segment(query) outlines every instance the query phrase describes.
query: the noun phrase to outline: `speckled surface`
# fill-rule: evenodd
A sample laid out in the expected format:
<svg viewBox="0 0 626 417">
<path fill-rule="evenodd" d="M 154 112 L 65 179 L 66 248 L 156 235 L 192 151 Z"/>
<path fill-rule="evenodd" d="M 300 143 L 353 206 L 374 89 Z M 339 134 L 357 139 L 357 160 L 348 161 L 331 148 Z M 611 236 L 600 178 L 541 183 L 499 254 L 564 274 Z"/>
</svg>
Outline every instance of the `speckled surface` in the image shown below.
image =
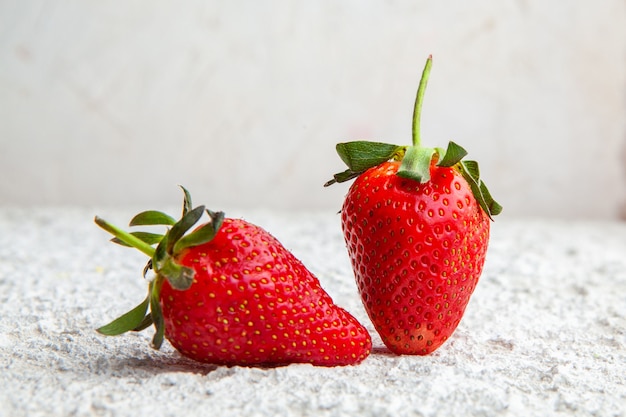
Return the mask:
<svg viewBox="0 0 626 417">
<path fill-rule="evenodd" d="M 0 416 L 207 416 L 337 416 L 564 415 L 625 416 L 626 408 L 626 224 L 497 219 L 492 228 L 492 238 L 484 273 L 458 330 L 444 346 L 428 357 L 394 356 L 387 351 L 374 333 L 374 353 L 359 366 L 320 369 L 309 365 L 293 365 L 269 369 L 198 365 L 180 356 L 167 343 L 160 352 L 149 348 L 150 332 L 105 339 L 93 329 L 133 306 L 144 296 L 145 288 L 140 274 L 145 260 L 141 253 L 107 243 L 108 236 L 91 222 L 96 213 L 121 226 L 137 211 L 130 209 L 87 209 L 69 208 L 43 210 L 0 209 Z M 339 216 L 333 213 L 273 213 L 253 210 L 243 217 L 268 229 L 299 257 L 318 277 L 337 304 L 349 310 L 373 332 L 356 291 L 339 226 Z"/>
</svg>

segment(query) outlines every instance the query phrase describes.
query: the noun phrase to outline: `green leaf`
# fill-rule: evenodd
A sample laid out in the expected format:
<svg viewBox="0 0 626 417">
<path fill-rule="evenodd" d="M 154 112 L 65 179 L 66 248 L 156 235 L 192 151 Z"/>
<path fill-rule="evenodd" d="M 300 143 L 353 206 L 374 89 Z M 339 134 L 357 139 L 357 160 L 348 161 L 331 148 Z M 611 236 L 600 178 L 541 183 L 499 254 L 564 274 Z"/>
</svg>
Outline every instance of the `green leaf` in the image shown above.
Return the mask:
<svg viewBox="0 0 626 417">
<path fill-rule="evenodd" d="M 470 186 L 473 195 L 480 206 L 485 212 L 491 219 L 491 217 L 488 206 L 486 205 L 484 197 L 482 194 L 479 183 L 472 178 L 468 179 L 466 178 Z"/>
<path fill-rule="evenodd" d="M 119 335 L 137 328 L 142 322 L 146 313 L 149 303 L 149 296 L 142 303 L 128 312 L 109 323 L 97 329 L 99 333 L 110 336 Z"/>
<path fill-rule="evenodd" d="M 378 142 L 360 141 L 352 141 L 354 142 L 340 143 L 336 145 L 337 152 L 344 163 L 354 172 L 363 172 L 370 168 L 378 165 L 391 159 L 404 152 L 405 147 L 396 145 Z"/>
<path fill-rule="evenodd" d="M 181 265 L 168 256 L 163 263 L 158 271 L 160 275 L 167 279 L 167 280 L 174 289 L 181 290 L 187 290 L 192 284 L 195 273 L 193 269 Z"/>
<path fill-rule="evenodd" d="M 218 211 L 219 212 L 214 212 L 210 210 L 207 209 L 206 211 L 210 218 L 211 218 L 211 222 L 214 226 L 215 231 L 218 232 L 221 227 L 225 218 L 225 216 L 224 212 Z"/>
<path fill-rule="evenodd" d="M 502 211 L 502 206 L 494 200 L 484 182 L 481 180 L 480 187 L 481 193 L 485 201 L 485 203 L 489 210 L 488 211 L 491 217 L 500 214 Z"/>
<path fill-rule="evenodd" d="M 478 183 L 478 182 L 480 178 L 480 173 L 479 166 L 477 162 L 472 160 L 467 160 L 469 161 L 463 161 L 462 165 L 467 171 L 467 172 L 474 181 L 474 182 Z"/>
<path fill-rule="evenodd" d="M 147 275 L 149 270 L 151 270 L 153 267 L 153 259 L 149 259 L 143 270 L 143 276 L 145 279 Z"/>
<path fill-rule="evenodd" d="M 489 218 L 493 220 L 493 216 L 499 214 L 502 210 L 502 206 L 495 201 L 492 197 L 486 186 L 480 178 L 480 174 L 478 164 L 476 161 L 463 161 L 460 165 L 463 176 L 469 184 L 473 194 L 481 208 L 485 211 Z"/>
<path fill-rule="evenodd" d="M 214 238 L 222 224 L 224 217 L 224 213 L 220 212 L 216 213 L 212 213 L 207 210 L 207 211 L 211 217 L 212 221 L 199 228 L 191 233 L 184 236 L 176 242 L 173 249 L 173 253 L 177 254 L 184 249 L 187 248 L 200 245 L 209 242 Z"/>
<path fill-rule="evenodd" d="M 454 142 L 450 141 L 443 157 L 437 164 L 437 166 L 446 167 L 451 167 L 455 165 L 463 159 L 467 155 L 467 151 L 463 148 Z"/>
<path fill-rule="evenodd" d="M 141 331 L 147 328 L 153 324 L 152 316 L 149 312 L 149 314 L 147 314 L 139 325 L 133 329 L 132 330 L 132 331 L 137 332 Z"/>
<path fill-rule="evenodd" d="M 169 256 L 167 252 L 168 240 L 168 235 L 165 235 L 164 239 L 160 242 L 156 248 L 154 255 L 151 260 L 152 260 L 151 266 L 155 272 L 158 272 L 165 261 Z M 145 272 L 148 266 L 146 264 L 146 269 L 143 270 Z"/>
<path fill-rule="evenodd" d="M 340 173 L 334 174 L 333 179 L 332 179 L 328 181 L 324 184 L 324 187 L 327 187 L 335 183 L 340 183 L 348 181 L 353 179 L 357 177 L 362 173 L 360 172 L 355 172 L 349 169 Z"/>
<path fill-rule="evenodd" d="M 167 253 L 172 255 L 174 246 L 178 241 L 202 216 L 204 214 L 205 208 L 204 206 L 198 206 L 185 214 L 179 221 L 174 224 L 170 230 L 167 235 Z"/>
<path fill-rule="evenodd" d="M 163 234 L 158 234 L 138 231 L 139 232 L 131 232 L 130 234 L 136 237 L 145 243 L 151 245 L 159 243 L 163 237 Z M 129 247 L 132 246 L 124 242 L 118 238 L 111 238 L 111 242 L 125 246 Z"/>
<path fill-rule="evenodd" d="M 174 225 L 177 221 L 169 215 L 158 211 L 150 210 L 149 211 L 145 211 L 138 214 L 132 218 L 129 224 L 130 226 L 153 225 Z"/>
<path fill-rule="evenodd" d="M 335 146 L 338 154 L 342 160 L 349 168 L 345 171 L 333 175 L 333 178 L 325 183 L 323 187 L 327 187 L 335 183 L 340 183 L 348 181 L 357 177 L 368 169 L 381 164 L 391 159 L 400 159 L 404 154 L 406 147 L 381 142 L 359 141 L 340 143 Z"/>
<path fill-rule="evenodd" d="M 407 150 L 400 167 L 397 172 L 397 175 L 404 178 L 408 178 L 423 183 L 430 181 L 430 165 L 436 150 L 432 148 L 410 147 Z"/>
<path fill-rule="evenodd" d="M 150 284 L 150 300 L 151 316 L 155 329 L 156 330 L 152 340 L 152 347 L 159 350 L 164 340 L 164 321 L 162 311 L 159 300 L 161 285 L 162 287 L 162 280 L 158 278 Z"/>
<path fill-rule="evenodd" d="M 183 209 L 182 214 L 183 216 L 189 212 L 192 208 L 192 201 L 191 196 L 189 192 L 186 188 L 181 185 L 179 185 L 181 189 L 182 189 L 184 194 Z"/>
</svg>

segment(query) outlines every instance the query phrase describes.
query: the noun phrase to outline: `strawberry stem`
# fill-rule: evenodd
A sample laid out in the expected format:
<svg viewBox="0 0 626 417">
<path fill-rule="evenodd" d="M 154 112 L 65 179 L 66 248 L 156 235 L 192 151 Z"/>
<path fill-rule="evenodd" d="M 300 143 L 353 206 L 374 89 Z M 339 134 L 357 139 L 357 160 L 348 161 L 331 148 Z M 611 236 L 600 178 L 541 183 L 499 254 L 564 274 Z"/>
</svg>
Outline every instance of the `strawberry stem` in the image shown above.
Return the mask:
<svg viewBox="0 0 626 417">
<path fill-rule="evenodd" d="M 326 186 L 354 179 L 366 170 L 390 159 L 402 161 L 398 171 L 398 176 L 424 183 L 430 180 L 430 166 L 432 161 L 441 159 L 443 155 L 443 150 L 439 148 L 426 148 L 421 146 L 420 123 L 423 100 L 432 65 L 432 55 L 429 55 L 422 73 L 415 101 L 412 125 L 412 146 L 407 147 L 378 142 L 356 141 L 337 144 L 337 151 L 342 160 L 348 165 L 348 170 L 335 174 L 333 178 L 323 185 Z"/>
<path fill-rule="evenodd" d="M 423 99 L 428 81 L 432 64 L 432 55 L 429 55 L 422 73 L 416 97 L 413 114 L 412 135 L 412 140 L 413 146 L 418 147 L 421 145 L 420 128 L 421 114 Z"/>
<path fill-rule="evenodd" d="M 423 100 L 432 64 L 432 55 L 429 55 L 422 73 L 416 97 L 413 115 L 412 136 L 412 146 L 408 147 L 399 169 L 397 173 L 400 177 L 412 179 L 421 183 L 424 183 L 430 180 L 430 164 L 434 156 L 440 157 L 436 148 L 424 148 L 421 146 L 420 125 L 421 115 Z"/>
<path fill-rule="evenodd" d="M 118 239 L 130 246 L 131 246 L 139 250 L 151 258 L 154 256 L 155 250 L 152 246 L 131 234 L 109 223 L 100 217 L 96 216 L 94 220 L 96 224 L 106 231 L 110 233 Z"/>
</svg>

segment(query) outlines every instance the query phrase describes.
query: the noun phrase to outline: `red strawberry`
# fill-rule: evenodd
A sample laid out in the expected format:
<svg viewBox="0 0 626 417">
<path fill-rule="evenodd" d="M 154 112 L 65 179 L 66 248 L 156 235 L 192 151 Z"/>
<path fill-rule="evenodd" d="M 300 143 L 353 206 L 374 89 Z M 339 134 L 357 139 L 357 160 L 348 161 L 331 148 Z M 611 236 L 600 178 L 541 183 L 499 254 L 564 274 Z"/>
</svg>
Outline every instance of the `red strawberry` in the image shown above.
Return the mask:
<svg viewBox="0 0 626 417">
<path fill-rule="evenodd" d="M 116 236 L 114 241 L 138 248 L 151 257 L 143 275 L 152 268 L 156 275 L 149 285 L 148 297 L 136 308 L 98 330 L 105 335 L 116 335 L 131 330 L 142 330 L 154 323 L 156 330 L 152 345 L 158 350 L 165 336 L 180 353 L 197 361 L 228 365 L 272 365 L 298 362 L 324 366 L 359 364 L 371 351 L 371 339 L 365 328 L 350 314 L 335 304 L 314 276 L 268 232 L 243 220 L 224 218 L 223 213 L 208 212 L 211 221 L 185 234 L 200 218 L 205 210 L 203 206 L 191 209 L 191 199 L 185 189 L 185 201 L 182 219 L 178 222 L 163 213 L 152 211 L 141 213 L 131 220 L 131 225 L 167 224 L 171 227 L 164 236 L 137 232 L 129 234 L 96 217 L 96 223 Z"/>
<path fill-rule="evenodd" d="M 356 178 L 345 199 L 342 209 L 342 229 L 362 300 L 370 317 L 386 346 L 396 354 L 430 354 L 448 339 L 459 324 L 482 271 L 488 244 L 491 216 L 499 214 L 502 208 L 491 196 L 479 176 L 478 165 L 475 161 L 461 161 L 468 152 L 451 141 L 446 150 L 421 147 L 419 135 L 419 120 L 422 100 L 432 61 L 429 56 L 418 91 L 413 122 L 413 146 L 409 147 L 363 141 L 338 144 L 336 150 L 350 169 L 336 175 L 327 185 Z"/>
</svg>

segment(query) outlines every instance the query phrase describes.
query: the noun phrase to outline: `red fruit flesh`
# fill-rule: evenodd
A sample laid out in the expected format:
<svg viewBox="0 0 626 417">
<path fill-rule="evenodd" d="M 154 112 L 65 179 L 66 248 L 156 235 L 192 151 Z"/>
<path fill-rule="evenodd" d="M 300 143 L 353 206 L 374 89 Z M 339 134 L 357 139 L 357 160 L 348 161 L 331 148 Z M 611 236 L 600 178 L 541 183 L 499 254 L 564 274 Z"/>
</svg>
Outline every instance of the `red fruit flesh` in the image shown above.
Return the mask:
<svg viewBox="0 0 626 417">
<path fill-rule="evenodd" d="M 355 364 L 367 357 L 371 349 L 371 340 L 367 331 L 352 315 L 335 305 L 329 295 L 322 289 L 318 280 L 298 260 L 267 232 L 242 220 L 225 219 L 221 228 L 211 242 L 182 251 L 177 261 L 195 270 L 194 282 L 187 291 L 174 290 L 165 280 L 160 294 L 165 326 L 165 336 L 182 354 L 198 361 L 229 365 L 254 365 L 302 362 L 325 366 Z"/>
<path fill-rule="evenodd" d="M 429 354 L 447 340 L 459 324 L 483 268 L 489 235 L 490 219 L 477 203 L 466 180 L 453 168 L 445 168 L 431 165 L 431 180 L 423 184 L 396 176 L 400 162 L 386 162 L 361 174 L 351 186 L 342 209 L 342 225 L 348 251 L 365 308 L 387 347 L 397 354 Z"/>
</svg>

